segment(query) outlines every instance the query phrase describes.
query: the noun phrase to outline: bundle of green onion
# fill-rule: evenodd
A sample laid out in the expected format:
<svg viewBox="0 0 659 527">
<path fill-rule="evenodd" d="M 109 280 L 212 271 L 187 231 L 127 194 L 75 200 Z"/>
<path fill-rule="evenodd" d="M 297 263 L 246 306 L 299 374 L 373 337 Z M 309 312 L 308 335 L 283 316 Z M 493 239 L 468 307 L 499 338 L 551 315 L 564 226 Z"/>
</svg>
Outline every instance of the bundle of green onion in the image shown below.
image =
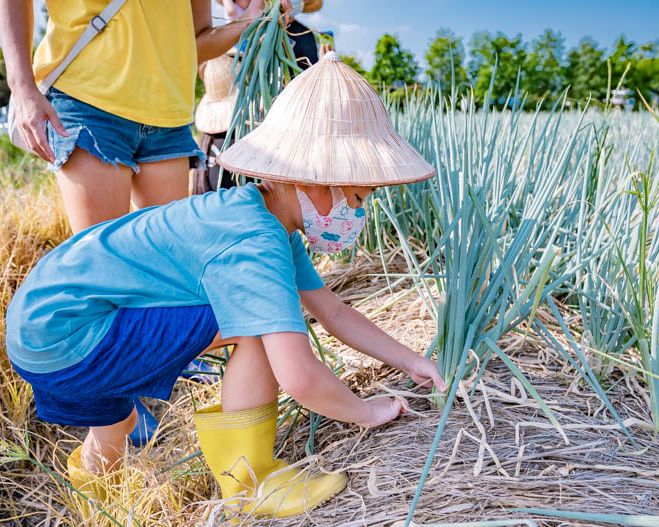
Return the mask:
<svg viewBox="0 0 659 527">
<path fill-rule="evenodd" d="M 279 94 L 290 79 L 301 70 L 297 64 L 291 43 L 287 35 L 284 23 L 284 15 L 280 12 L 281 0 L 276 0 L 268 4 L 262 15 L 253 22 L 243 33 L 237 45 L 239 52 L 235 55 L 232 72 L 235 76 L 234 87 L 237 91 L 236 100 L 230 125 L 225 143 L 225 148 L 229 146 L 231 137 L 236 140 L 242 137 L 260 122 L 271 107 L 274 97 Z"/>
</svg>

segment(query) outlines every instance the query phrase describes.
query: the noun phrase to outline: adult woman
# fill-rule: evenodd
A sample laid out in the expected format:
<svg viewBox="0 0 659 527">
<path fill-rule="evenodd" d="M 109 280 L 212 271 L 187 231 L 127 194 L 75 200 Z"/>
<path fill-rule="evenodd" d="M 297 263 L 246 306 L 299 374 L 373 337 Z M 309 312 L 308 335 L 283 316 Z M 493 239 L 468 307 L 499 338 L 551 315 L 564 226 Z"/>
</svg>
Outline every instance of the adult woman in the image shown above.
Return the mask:
<svg viewBox="0 0 659 527">
<path fill-rule="evenodd" d="M 194 0 L 190 2 L 153 0 L 128 0 L 100 35 L 88 45 L 58 79 L 48 94 L 42 95 L 36 86 L 63 58 L 89 21 L 105 7 L 107 0 L 46 1 L 50 16 L 46 34 L 35 54 L 33 71 L 31 57 L 33 23 L 32 2 L 0 0 L 0 26 L 9 82 L 16 105 L 16 120 L 22 139 L 56 171 L 72 230 L 76 233 L 90 226 L 128 213 L 131 200 L 137 208 L 167 203 L 188 195 L 188 156 L 200 154 L 189 129 L 192 118 L 197 60 L 201 62 L 223 53 L 236 43 L 242 31 L 263 10 L 263 0 L 253 0 L 239 20 L 215 30 L 211 29 L 210 4 L 208 0 Z"/>
<path fill-rule="evenodd" d="M 339 492 L 347 483 L 343 475 L 319 475 L 306 479 L 298 471 L 272 458 L 277 412 L 276 398 L 280 386 L 307 408 L 331 418 L 373 427 L 395 419 L 404 408 L 396 399 L 360 400 L 311 351 L 300 303 L 331 333 L 352 347 L 407 372 L 415 382 L 446 389 L 434 363 L 395 341 L 355 310 L 345 305 L 325 286 L 312 265 L 297 230 L 303 230 L 313 251 L 336 252 L 353 244 L 364 224 L 363 202 L 375 186 L 425 180 L 435 172 L 394 130 L 378 97 L 370 86 L 330 51 L 322 61 L 292 81 L 275 102 L 263 124 L 224 152 L 219 162 L 236 173 L 252 172 L 270 181 L 195 196 L 160 207 L 137 212 L 86 231 L 58 247 L 40 261 L 17 292 L 8 310 L 6 347 L 17 371 L 32 384 L 38 415 L 45 420 L 92 427 L 84 443 L 69 459 L 71 481 L 82 489 L 94 479 L 89 474 L 112 466 L 121 458 L 126 434 L 133 428 L 132 399 L 136 394 L 167 398 L 179 372 L 192 357 L 220 346 L 235 344 L 222 384 L 222 406 L 201 410 L 195 417 L 201 447 L 227 501 L 247 489 L 249 501 L 239 500 L 246 512 L 276 516 L 300 514 Z M 327 165 L 351 153 L 351 172 Z M 309 140 L 322 145 L 327 158 L 301 159 L 320 152 L 309 148 Z M 279 165 L 278 157 L 289 152 L 292 164 Z M 266 487 L 260 500 L 252 476 Z"/>
</svg>

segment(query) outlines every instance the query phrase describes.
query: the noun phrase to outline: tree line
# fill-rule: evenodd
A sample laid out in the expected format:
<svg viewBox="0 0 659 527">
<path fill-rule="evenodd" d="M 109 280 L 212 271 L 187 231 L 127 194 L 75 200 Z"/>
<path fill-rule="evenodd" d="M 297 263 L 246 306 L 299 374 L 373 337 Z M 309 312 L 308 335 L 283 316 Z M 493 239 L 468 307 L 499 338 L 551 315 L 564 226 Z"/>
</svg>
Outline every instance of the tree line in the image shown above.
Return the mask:
<svg viewBox="0 0 659 527">
<path fill-rule="evenodd" d="M 583 38 L 576 47 L 567 50 L 564 36 L 548 28 L 530 43 L 524 42 L 520 34 L 511 38 L 503 33 L 477 32 L 470 38 L 467 55 L 463 39 L 449 29 L 440 29 L 431 40 L 425 54 L 426 64 L 425 75 L 428 81 L 440 84 L 445 92 L 450 90 L 454 76 L 457 90 L 463 92 L 473 87 L 475 100 L 482 105 L 487 93 L 496 63 L 497 73 L 494 79 L 493 96 L 495 102 L 504 103 L 509 94 L 515 91 L 516 84 L 534 100 L 544 99 L 550 104 L 556 101 L 565 88 L 570 87 L 569 100 L 584 102 L 590 97 L 598 101 L 606 100 L 609 77 L 609 66 L 614 89 L 624 74 L 624 87 L 635 92 L 640 91 L 648 102 L 659 98 L 659 39 L 643 44 L 639 44 L 622 36 L 615 41 L 608 52 L 590 37 Z M 403 48 L 396 35 L 384 34 L 376 44 L 374 66 L 367 72 L 354 56 L 342 56 L 345 61 L 376 85 L 409 85 L 417 83 L 422 70 L 412 52 Z M 0 107 L 7 104 L 9 96 L 3 57 L 0 49 Z"/>
<path fill-rule="evenodd" d="M 520 89 L 527 93 L 532 100 L 544 99 L 551 105 L 569 85 L 569 100 L 584 102 L 590 97 L 600 102 L 606 99 L 610 74 L 613 89 L 624 76 L 622 86 L 626 89 L 641 92 L 648 102 L 659 98 L 659 39 L 643 44 L 639 44 L 622 36 L 615 41 L 608 52 L 590 37 L 583 38 L 575 48 L 567 49 L 565 39 L 561 33 L 548 29 L 531 42 L 524 42 L 520 34 L 512 38 L 501 32 L 493 33 L 485 31 L 474 33 L 468 42 L 468 55 L 463 40 L 449 29 L 440 29 L 431 40 L 425 54 L 426 63 L 425 76 L 428 81 L 440 84 L 444 92 L 450 91 L 454 78 L 457 90 L 464 92 L 472 87 L 476 101 L 482 104 L 488 91 L 495 65 L 497 69 L 493 87 L 493 100 L 501 104 L 514 92 L 518 81 Z M 367 72 L 354 56 L 344 56 L 345 60 L 368 78 L 371 83 L 383 85 L 409 85 L 418 82 L 421 69 L 412 52 L 403 48 L 396 35 L 384 34 L 376 44 L 374 66 Z"/>
</svg>

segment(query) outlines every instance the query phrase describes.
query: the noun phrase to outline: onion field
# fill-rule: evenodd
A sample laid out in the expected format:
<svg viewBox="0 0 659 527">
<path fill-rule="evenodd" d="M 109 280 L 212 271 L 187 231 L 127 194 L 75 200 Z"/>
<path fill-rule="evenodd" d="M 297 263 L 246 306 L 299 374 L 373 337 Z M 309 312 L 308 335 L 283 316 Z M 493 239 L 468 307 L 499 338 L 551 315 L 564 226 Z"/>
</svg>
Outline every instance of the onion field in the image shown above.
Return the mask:
<svg viewBox="0 0 659 527">
<path fill-rule="evenodd" d="M 413 412 L 382 429 L 364 430 L 315 416 L 281 393 L 278 451 L 293 463 L 308 455 L 329 470 L 346 470 L 351 478 L 349 490 L 307 517 L 253 522 L 260 525 L 390 525 L 659 525 L 659 448 L 655 439 L 659 428 L 659 165 L 654 158 L 659 147 L 659 118 L 649 111 L 630 113 L 594 104 L 577 111 L 563 107 L 528 109 L 522 101 L 505 109 L 477 108 L 469 98 L 445 97 L 433 90 L 386 102 L 397 130 L 436 167 L 436 177 L 420 184 L 379 189 L 367 207 L 368 224 L 355 251 L 334 259 L 324 257 L 316 262 L 328 286 L 411 347 L 434 358 L 449 388 L 445 395 L 423 395 L 404 377 L 354 354 L 310 322 L 313 350 L 362 397 L 389 392 L 409 398 Z M 156 438 L 144 449 L 129 449 L 123 483 L 115 486 L 91 518 L 84 516 L 79 494 L 66 482 L 64 461 L 85 431 L 38 422 L 29 387 L 11 369 L 4 348 L 4 315 L 11 296 L 38 258 L 70 235 L 56 184 L 40 164 L 16 154 L 2 143 L 0 174 L 0 518 L 10 525 L 160 525 L 211 526 L 224 524 L 221 495 L 200 454 L 192 423 L 193 405 L 215 400 L 220 387 L 181 381 L 169 402 L 154 408 L 162 424 Z M 222 355 L 206 358 L 223 368 Z"/>
</svg>

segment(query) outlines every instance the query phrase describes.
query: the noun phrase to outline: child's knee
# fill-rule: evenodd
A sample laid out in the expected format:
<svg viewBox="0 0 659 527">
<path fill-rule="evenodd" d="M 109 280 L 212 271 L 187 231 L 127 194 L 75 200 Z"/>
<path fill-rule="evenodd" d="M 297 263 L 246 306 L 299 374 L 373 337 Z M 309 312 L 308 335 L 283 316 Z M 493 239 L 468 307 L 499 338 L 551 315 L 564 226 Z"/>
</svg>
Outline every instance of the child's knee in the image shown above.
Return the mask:
<svg viewBox="0 0 659 527">
<path fill-rule="evenodd" d="M 111 425 L 99 427 L 92 427 L 93 435 L 99 440 L 111 443 L 122 442 L 125 440 L 125 436 L 131 433 L 136 426 L 138 414 L 136 409 L 135 406 L 128 417 L 123 420 Z"/>
<path fill-rule="evenodd" d="M 132 432 L 136 425 L 138 416 L 137 409 L 134 407 L 131 413 L 125 420 L 120 422 L 119 425 L 121 426 L 122 432 L 125 436 Z"/>
</svg>

